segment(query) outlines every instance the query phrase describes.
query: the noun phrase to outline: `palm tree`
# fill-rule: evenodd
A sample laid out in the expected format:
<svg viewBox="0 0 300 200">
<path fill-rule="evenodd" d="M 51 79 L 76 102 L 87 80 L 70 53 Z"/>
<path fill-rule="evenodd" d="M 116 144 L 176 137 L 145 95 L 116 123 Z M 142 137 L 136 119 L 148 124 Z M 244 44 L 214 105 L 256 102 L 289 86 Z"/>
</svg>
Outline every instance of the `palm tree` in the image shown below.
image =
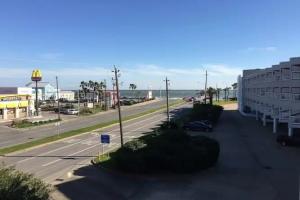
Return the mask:
<svg viewBox="0 0 300 200">
<path fill-rule="evenodd" d="M 92 91 L 93 93 L 92 99 L 93 107 L 94 109 L 95 97 L 95 82 L 91 80 L 90 79 L 88 83 L 89 91 Z"/>
<path fill-rule="evenodd" d="M 84 100 L 86 100 L 86 95 L 88 91 L 88 83 L 84 81 L 81 81 L 80 86 L 82 89 L 82 91 L 84 95 Z"/>
<path fill-rule="evenodd" d="M 214 88 L 210 87 L 207 89 L 208 98 L 209 96 L 209 102 L 211 106 L 213 103 L 213 96 L 216 92 L 216 90 Z"/>
<path fill-rule="evenodd" d="M 102 107 L 103 96 L 104 92 L 103 91 L 106 86 L 105 86 L 104 82 L 100 81 L 102 82 L 95 82 L 95 90 L 97 94 L 98 98 L 100 102 L 100 106 Z"/>
<path fill-rule="evenodd" d="M 233 83 L 232 86 L 232 87 L 234 91 L 234 96 L 236 99 L 237 95 L 237 91 L 238 85 L 237 83 Z"/>
<path fill-rule="evenodd" d="M 216 97 L 218 102 L 219 102 L 220 92 L 223 90 L 221 88 L 217 88 L 216 91 Z"/>
<path fill-rule="evenodd" d="M 230 87 L 225 87 L 223 90 L 225 94 L 224 93 L 225 101 L 228 101 L 229 95 L 229 93 Z"/>
<path fill-rule="evenodd" d="M 135 83 L 134 85 L 133 83 L 129 85 L 129 89 L 131 89 L 133 94 L 132 93 L 132 97 L 134 93 L 134 89 L 135 91 L 137 87 Z"/>
</svg>

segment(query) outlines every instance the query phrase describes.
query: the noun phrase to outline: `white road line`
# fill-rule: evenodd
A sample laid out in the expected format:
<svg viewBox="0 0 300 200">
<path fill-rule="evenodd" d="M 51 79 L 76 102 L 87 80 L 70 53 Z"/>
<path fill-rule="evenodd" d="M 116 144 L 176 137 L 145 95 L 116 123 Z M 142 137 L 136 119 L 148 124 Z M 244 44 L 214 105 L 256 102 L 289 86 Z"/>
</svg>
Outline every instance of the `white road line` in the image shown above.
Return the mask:
<svg viewBox="0 0 300 200">
<path fill-rule="evenodd" d="M 66 156 L 66 157 L 76 155 L 78 153 L 80 153 L 96 146 L 100 144 L 95 144 L 97 145 L 94 145 L 90 147 L 74 153 Z M 153 118 L 158 116 L 153 116 L 153 117 L 137 122 L 123 127 L 128 127 L 139 123 L 141 122 L 148 121 L 148 120 Z M 55 163 L 63 159 L 58 159 L 56 160 L 55 160 L 51 162 L 47 163 L 41 166 L 45 167 Z M 133 130 L 133 131 L 138 130 L 144 127 L 162 120 L 162 119 L 155 121 L 148 124 L 142 126 L 138 128 Z M 112 130 L 108 132 L 106 133 L 110 133 L 114 131 L 115 130 Z"/>
<path fill-rule="evenodd" d="M 17 162 L 15 163 L 19 164 L 36 158 L 42 156 L 47 155 L 47 154 L 55 152 L 63 149 L 68 148 L 75 145 L 91 139 L 93 138 L 93 137 L 89 137 L 88 139 L 78 141 L 78 142 L 61 147 L 44 153 L 40 154 L 39 155 L 24 159 Z M 152 116 L 152 117 L 136 122 L 123 127 L 124 128 L 126 128 L 139 123 L 146 121 L 155 117 L 158 117 L 156 116 Z M 119 128 L 115 129 L 114 129 L 106 133 L 110 133 L 113 132 L 120 129 L 117 129 Z M 100 134 L 96 135 L 93 131 L 92 136 L 93 134 L 95 138 L 96 137 L 100 136 L 98 135 Z M 116 137 L 116 135 L 112 135 L 114 136 L 112 138 Z"/>
<path fill-rule="evenodd" d="M 67 157 L 72 156 L 85 151 L 89 149 L 93 148 L 101 144 L 97 144 L 95 145 L 94 145 L 90 147 L 86 148 L 74 153 L 70 154 L 64 157 Z M 55 163 L 63 159 L 58 159 L 53 161 L 52 161 L 41 166 L 45 167 Z"/>
<path fill-rule="evenodd" d="M 17 164 L 24 163 L 22 162 L 28 161 L 35 158 L 46 155 L 50 153 L 51 153 L 67 148 L 75 145 L 80 143 L 91 139 L 92 138 L 87 138 L 89 139 L 82 140 L 78 142 L 64 146 L 61 147 L 47 152 L 40 154 L 39 155 L 24 159 L 17 162 Z"/>
</svg>

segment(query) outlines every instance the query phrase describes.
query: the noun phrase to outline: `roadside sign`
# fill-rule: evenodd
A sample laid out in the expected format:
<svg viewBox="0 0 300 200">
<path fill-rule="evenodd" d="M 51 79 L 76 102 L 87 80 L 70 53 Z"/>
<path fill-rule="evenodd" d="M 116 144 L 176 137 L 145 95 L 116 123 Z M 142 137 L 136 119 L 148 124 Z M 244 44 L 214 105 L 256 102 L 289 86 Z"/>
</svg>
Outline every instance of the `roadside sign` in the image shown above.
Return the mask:
<svg viewBox="0 0 300 200">
<path fill-rule="evenodd" d="M 110 135 L 106 134 L 101 134 L 100 136 L 100 140 L 102 144 L 106 144 L 104 143 L 109 144 L 110 142 Z"/>
</svg>

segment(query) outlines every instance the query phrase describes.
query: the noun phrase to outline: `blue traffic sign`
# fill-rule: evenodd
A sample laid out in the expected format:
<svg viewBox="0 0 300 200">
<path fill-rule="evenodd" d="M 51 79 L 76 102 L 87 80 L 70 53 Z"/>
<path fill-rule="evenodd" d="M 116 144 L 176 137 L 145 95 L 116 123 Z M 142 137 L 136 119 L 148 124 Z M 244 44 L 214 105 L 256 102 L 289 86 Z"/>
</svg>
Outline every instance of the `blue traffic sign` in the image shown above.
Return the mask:
<svg viewBox="0 0 300 200">
<path fill-rule="evenodd" d="M 110 135 L 106 134 L 101 134 L 100 139 L 102 144 L 103 143 L 109 144 L 110 142 Z"/>
</svg>

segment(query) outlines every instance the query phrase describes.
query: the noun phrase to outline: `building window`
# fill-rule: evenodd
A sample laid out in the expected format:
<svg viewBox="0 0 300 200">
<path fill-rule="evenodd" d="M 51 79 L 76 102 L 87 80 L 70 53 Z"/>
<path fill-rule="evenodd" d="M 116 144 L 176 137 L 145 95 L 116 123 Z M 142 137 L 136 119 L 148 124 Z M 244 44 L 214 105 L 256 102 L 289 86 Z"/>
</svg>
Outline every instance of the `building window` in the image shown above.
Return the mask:
<svg viewBox="0 0 300 200">
<path fill-rule="evenodd" d="M 276 81 L 281 80 L 281 75 L 279 70 L 274 70 L 273 74 L 274 76 L 274 80 Z"/>
<path fill-rule="evenodd" d="M 299 102 L 300 100 L 300 87 L 293 87 L 292 90 L 292 97 L 293 101 Z"/>
<path fill-rule="evenodd" d="M 284 88 L 281 88 L 281 94 L 280 99 L 283 100 L 288 100 L 290 96 L 290 88 L 286 87 L 282 87 Z"/>
<path fill-rule="evenodd" d="M 289 80 L 291 77 L 291 72 L 290 68 L 282 68 L 282 80 Z"/>
<path fill-rule="evenodd" d="M 292 72 L 292 79 L 298 79 L 296 80 L 300 79 L 300 72 Z"/>
</svg>

